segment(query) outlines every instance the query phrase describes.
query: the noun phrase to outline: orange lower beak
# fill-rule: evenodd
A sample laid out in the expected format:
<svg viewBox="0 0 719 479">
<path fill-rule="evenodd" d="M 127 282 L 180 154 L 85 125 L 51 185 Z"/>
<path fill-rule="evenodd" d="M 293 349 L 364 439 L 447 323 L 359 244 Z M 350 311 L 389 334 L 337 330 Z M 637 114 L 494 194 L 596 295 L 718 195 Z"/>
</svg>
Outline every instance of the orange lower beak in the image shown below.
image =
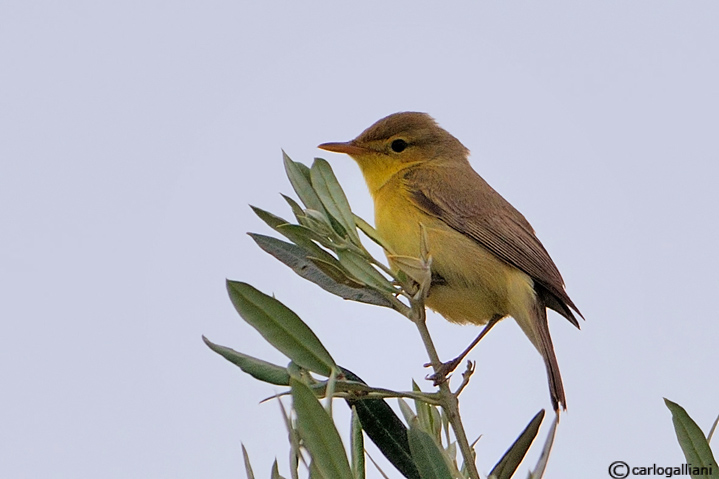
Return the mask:
<svg viewBox="0 0 719 479">
<path fill-rule="evenodd" d="M 318 148 L 328 151 L 339 153 L 344 153 L 350 155 L 360 155 L 367 152 L 366 148 L 359 147 L 355 145 L 351 142 L 336 142 L 324 143 L 318 146 Z"/>
</svg>

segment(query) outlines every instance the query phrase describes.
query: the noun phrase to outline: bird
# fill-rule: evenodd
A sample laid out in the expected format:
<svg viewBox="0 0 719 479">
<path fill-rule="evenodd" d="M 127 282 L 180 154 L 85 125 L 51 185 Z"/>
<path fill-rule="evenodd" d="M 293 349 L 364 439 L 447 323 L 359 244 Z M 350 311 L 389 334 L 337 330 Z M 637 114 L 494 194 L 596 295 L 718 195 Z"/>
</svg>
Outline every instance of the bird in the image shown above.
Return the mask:
<svg viewBox="0 0 719 479">
<path fill-rule="evenodd" d="M 547 308 L 554 310 L 579 329 L 578 316 L 585 319 L 566 292 L 562 276 L 526 218 L 486 182 L 469 164 L 469 149 L 425 112 L 399 112 L 380 119 L 351 141 L 323 143 L 318 148 L 332 152 L 348 154 L 358 164 L 373 199 L 376 231 L 395 255 L 420 257 L 423 228 L 431 257 L 431 283 L 424 304 L 452 323 L 486 325 L 483 331 L 459 357 L 445 364 L 444 373 L 451 372 L 492 326 L 505 317 L 512 317 L 544 359 L 552 404 L 555 411 L 566 410 L 566 396 L 547 320 Z M 392 263 L 392 256 L 388 255 L 391 268 L 398 269 L 398 265 Z"/>
</svg>

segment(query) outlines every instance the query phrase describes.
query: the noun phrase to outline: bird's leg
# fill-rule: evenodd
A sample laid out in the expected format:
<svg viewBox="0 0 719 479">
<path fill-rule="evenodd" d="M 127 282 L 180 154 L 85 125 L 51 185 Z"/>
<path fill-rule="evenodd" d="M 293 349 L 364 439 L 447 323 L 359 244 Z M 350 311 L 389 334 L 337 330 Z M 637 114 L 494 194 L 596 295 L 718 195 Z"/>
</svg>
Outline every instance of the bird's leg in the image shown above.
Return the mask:
<svg viewBox="0 0 719 479">
<path fill-rule="evenodd" d="M 491 329 L 503 316 L 495 315 L 490 320 L 477 337 L 460 355 L 452 360 L 443 363 L 438 370 L 436 370 L 434 374 L 428 376 L 427 379 L 432 380 L 435 386 L 436 386 L 444 382 L 448 379 L 448 375 L 456 369 L 462 361 L 470 352 Z M 430 364 L 425 364 L 426 368 Z"/>
</svg>

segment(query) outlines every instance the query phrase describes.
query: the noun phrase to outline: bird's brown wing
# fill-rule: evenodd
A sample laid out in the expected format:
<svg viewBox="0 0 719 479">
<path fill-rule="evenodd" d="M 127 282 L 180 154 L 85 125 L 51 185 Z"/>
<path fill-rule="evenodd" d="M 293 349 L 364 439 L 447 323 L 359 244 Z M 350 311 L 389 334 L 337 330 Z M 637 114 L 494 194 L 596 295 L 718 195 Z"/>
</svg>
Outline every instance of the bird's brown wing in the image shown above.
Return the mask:
<svg viewBox="0 0 719 479">
<path fill-rule="evenodd" d="M 429 168 L 426 164 L 421 168 L 409 168 L 403 175 L 403 186 L 416 206 L 425 212 L 440 219 L 453 229 L 470 237 L 502 259 L 532 277 L 535 282 L 535 290 L 543 298 L 546 305 L 564 316 L 578 328 L 578 322 L 571 309 L 582 315 L 564 290 L 563 280 L 556 266 L 534 232 L 528 221 L 467 164 L 453 165 L 440 165 Z"/>
</svg>

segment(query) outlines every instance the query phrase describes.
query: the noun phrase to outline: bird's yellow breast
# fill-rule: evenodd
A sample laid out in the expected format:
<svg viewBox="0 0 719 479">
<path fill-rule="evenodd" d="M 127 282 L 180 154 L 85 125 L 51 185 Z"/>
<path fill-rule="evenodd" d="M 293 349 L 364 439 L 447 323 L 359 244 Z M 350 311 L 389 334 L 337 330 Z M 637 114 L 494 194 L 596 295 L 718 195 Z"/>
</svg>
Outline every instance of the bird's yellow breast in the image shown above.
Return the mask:
<svg viewBox="0 0 719 479">
<path fill-rule="evenodd" d="M 433 283 L 425 304 L 452 322 L 463 323 L 485 324 L 495 315 L 516 317 L 527 311 L 534 300 L 533 282 L 530 277 L 518 269 L 506 263 L 471 238 L 453 229 L 438 218 L 427 214 L 415 206 L 398 179 L 398 175 L 373 192 L 376 229 L 396 255 L 420 257 L 420 223 L 426 227 L 429 251 L 432 258 L 432 273 L 441 279 Z"/>
</svg>

